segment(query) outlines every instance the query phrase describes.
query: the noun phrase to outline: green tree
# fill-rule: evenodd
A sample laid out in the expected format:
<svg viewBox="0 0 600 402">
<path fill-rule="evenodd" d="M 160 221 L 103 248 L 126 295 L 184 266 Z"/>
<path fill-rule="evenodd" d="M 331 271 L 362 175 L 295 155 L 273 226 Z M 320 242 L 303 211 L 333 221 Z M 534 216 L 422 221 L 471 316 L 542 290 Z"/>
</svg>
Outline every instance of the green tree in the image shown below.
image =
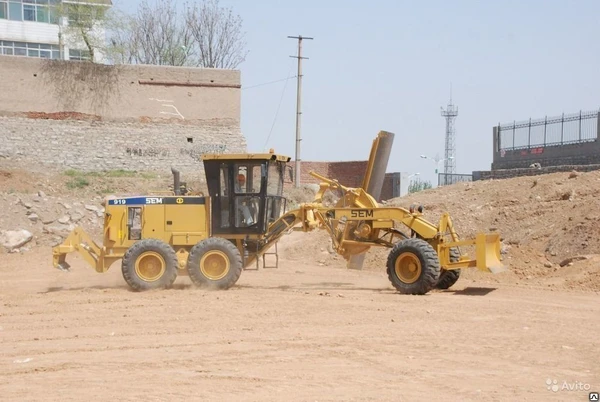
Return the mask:
<svg viewBox="0 0 600 402">
<path fill-rule="evenodd" d="M 67 46 L 72 49 L 76 49 L 84 51 L 91 62 L 95 62 L 99 52 L 108 52 L 108 47 L 105 40 L 105 32 L 110 23 L 113 14 L 108 6 L 104 5 L 99 1 L 91 0 L 84 2 L 61 2 L 56 5 L 53 13 L 59 26 L 59 42 Z"/>
<path fill-rule="evenodd" d="M 430 181 L 423 181 L 420 179 L 414 179 L 409 185 L 408 191 L 409 193 L 413 193 L 424 190 L 433 188 L 432 187 L 432 185 Z"/>
</svg>

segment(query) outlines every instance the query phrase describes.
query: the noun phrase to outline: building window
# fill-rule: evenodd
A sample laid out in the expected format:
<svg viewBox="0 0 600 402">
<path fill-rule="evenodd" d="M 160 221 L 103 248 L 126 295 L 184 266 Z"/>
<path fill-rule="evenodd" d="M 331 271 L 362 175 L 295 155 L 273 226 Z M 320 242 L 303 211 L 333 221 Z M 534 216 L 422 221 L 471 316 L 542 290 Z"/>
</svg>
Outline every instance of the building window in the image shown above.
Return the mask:
<svg viewBox="0 0 600 402">
<path fill-rule="evenodd" d="M 15 21 L 27 21 L 49 23 L 57 24 L 57 19 L 53 11 L 52 7 L 57 4 L 57 0 L 0 0 L 0 19 L 7 19 Z"/>
<path fill-rule="evenodd" d="M 23 20 L 22 9 L 23 8 L 21 3 L 13 2 L 9 2 L 8 5 L 8 19 L 16 21 L 21 21 Z"/>
<path fill-rule="evenodd" d="M 60 54 L 59 47 L 56 45 L 33 43 L 6 41 L 0 41 L 0 54 L 3 55 L 25 56 L 30 57 L 52 59 L 60 59 Z"/>
<path fill-rule="evenodd" d="M 23 4 L 23 19 L 26 21 L 36 21 L 36 7 L 33 5 L 27 4 Z"/>
<path fill-rule="evenodd" d="M 90 52 L 86 50 L 70 49 L 69 52 L 69 60 L 77 60 L 81 61 L 85 60 L 89 60 L 91 59 L 90 54 Z"/>
</svg>

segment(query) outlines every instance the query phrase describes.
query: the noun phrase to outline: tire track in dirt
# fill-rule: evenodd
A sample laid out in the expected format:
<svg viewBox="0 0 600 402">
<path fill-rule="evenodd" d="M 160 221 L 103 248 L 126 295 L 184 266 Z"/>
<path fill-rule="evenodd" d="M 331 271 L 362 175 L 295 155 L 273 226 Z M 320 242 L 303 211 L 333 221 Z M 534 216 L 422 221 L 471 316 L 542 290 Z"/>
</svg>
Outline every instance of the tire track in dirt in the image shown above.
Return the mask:
<svg viewBox="0 0 600 402">
<path fill-rule="evenodd" d="M 42 270 L 33 280 L 27 270 L 1 271 L 10 288 L 0 293 L 0 393 L 9 400 L 89 400 L 98 395 L 119 400 L 171 400 L 176 399 L 237 400 L 389 400 L 430 398 L 448 400 L 549 400 L 545 380 L 553 378 L 600 384 L 597 335 L 600 300 L 595 293 L 554 292 L 461 280 L 454 291 L 434 292 L 423 297 L 398 295 L 393 290 L 382 273 L 349 271 L 288 261 L 278 270 L 244 272 L 237 287 L 225 292 L 208 292 L 187 286 L 185 281 L 172 290 L 134 294 L 120 285 L 119 271 L 98 275 L 75 263 L 73 275 L 65 276 Z M 30 358 L 28 363 L 13 363 Z"/>
</svg>

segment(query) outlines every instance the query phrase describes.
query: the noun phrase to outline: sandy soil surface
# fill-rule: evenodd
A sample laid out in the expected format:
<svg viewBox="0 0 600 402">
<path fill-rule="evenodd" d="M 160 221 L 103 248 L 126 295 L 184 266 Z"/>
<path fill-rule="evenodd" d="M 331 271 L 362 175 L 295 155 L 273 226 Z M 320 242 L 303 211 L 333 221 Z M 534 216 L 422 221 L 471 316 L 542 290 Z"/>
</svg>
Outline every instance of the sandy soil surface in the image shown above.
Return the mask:
<svg viewBox="0 0 600 402">
<path fill-rule="evenodd" d="M 81 259 L 74 256 L 72 273 L 59 272 L 50 267 L 50 250 L 42 247 L 29 253 L 4 255 L 1 260 L 0 329 L 0 394 L 3 400 L 201 400 L 272 401 L 494 400 L 587 400 L 588 392 L 562 389 L 565 383 L 600 390 L 599 343 L 600 294 L 594 293 L 544 290 L 485 285 L 461 278 L 454 289 L 418 297 L 397 294 L 382 273 L 352 270 L 281 260 L 279 268 L 243 272 L 237 287 L 219 293 L 193 288 L 188 278 L 180 276 L 171 290 L 135 294 L 128 289 L 116 264 L 107 274 L 95 274 Z M 557 393 L 547 389 L 546 380 L 556 380 L 561 388 Z"/>
<path fill-rule="evenodd" d="M 55 174 L 41 170 L 33 173 L 0 164 L 0 230 L 29 230 L 33 237 L 27 244 L 11 251 L 0 249 L 0 399 L 12 401 L 153 400 L 295 401 L 538 400 L 588 401 L 589 391 L 600 391 L 600 200 L 600 172 L 555 175 L 463 184 L 423 192 L 387 203 L 406 207 L 413 202 L 424 204 L 427 216 L 434 222 L 442 211 L 449 211 L 462 237 L 481 231 L 499 231 L 502 235 L 502 255 L 510 270 L 497 276 L 466 270 L 452 290 L 431 292 L 424 296 L 408 296 L 395 293 L 384 272 L 385 250 L 370 251 L 362 271 L 346 270 L 343 259 L 328 252 L 326 232 L 289 235 L 281 243 L 280 268 L 245 271 L 235 287 L 227 291 L 213 292 L 195 289 L 187 277 L 178 278 L 172 290 L 132 293 L 123 280 L 118 262 L 105 274 L 97 274 L 77 256 L 68 256 L 73 272 L 63 273 L 51 267 L 51 246 L 61 241 L 75 224 L 98 236 L 101 200 L 107 193 L 134 194 L 149 188 L 165 189 L 171 179 L 119 172 L 106 175 Z"/>
</svg>

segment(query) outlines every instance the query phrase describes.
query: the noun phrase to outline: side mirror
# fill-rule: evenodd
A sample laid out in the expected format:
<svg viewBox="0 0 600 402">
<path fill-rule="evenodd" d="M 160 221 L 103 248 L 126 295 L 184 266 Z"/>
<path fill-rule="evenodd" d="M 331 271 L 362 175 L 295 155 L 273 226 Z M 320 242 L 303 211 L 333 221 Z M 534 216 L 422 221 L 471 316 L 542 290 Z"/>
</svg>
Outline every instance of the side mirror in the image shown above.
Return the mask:
<svg viewBox="0 0 600 402">
<path fill-rule="evenodd" d="M 294 173 L 292 168 L 293 167 L 288 165 L 286 167 L 288 171 L 290 182 L 294 182 Z"/>
</svg>

